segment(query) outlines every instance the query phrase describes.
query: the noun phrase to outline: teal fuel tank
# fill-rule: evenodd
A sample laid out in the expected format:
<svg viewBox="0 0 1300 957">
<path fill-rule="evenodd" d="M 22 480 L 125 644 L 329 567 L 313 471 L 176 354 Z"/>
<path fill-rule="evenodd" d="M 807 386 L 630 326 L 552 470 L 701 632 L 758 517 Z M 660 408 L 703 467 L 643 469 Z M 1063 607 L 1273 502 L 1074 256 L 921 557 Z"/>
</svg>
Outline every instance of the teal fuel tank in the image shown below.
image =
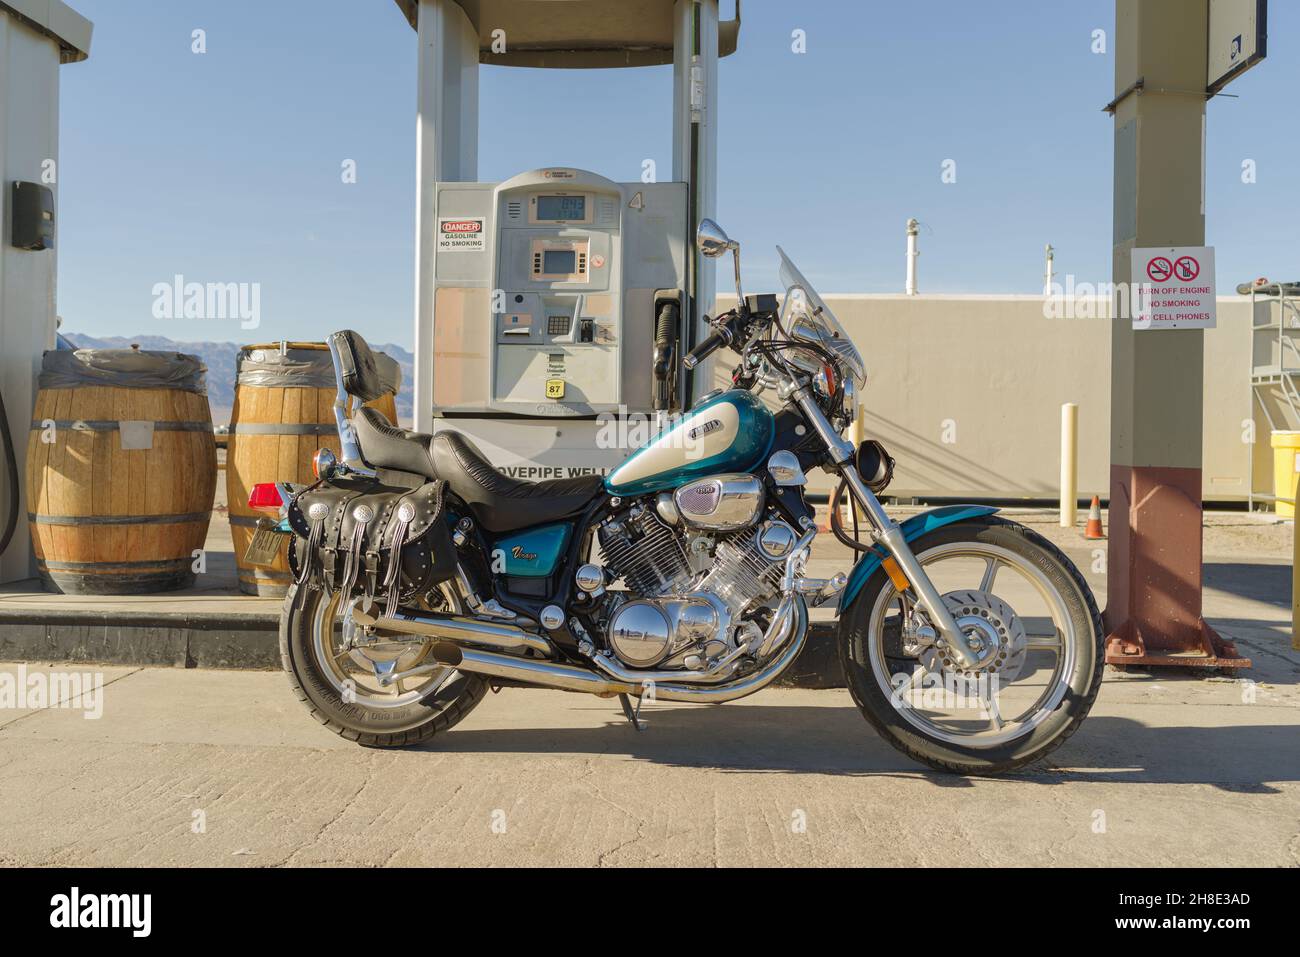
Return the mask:
<svg viewBox="0 0 1300 957">
<path fill-rule="evenodd" d="M 635 452 L 604 479 L 608 494 L 626 496 L 672 489 L 690 480 L 717 473 L 749 471 L 764 461 L 771 449 L 775 433 L 775 418 L 757 396 L 746 390 L 729 390 L 703 403 Z"/>
</svg>

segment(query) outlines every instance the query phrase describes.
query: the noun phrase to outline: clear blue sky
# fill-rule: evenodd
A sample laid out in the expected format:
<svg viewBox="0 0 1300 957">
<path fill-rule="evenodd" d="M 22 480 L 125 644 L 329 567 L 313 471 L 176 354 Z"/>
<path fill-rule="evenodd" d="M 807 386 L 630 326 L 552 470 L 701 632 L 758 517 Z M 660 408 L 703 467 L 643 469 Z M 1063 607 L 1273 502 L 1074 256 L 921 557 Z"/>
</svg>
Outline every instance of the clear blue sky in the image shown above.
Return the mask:
<svg viewBox="0 0 1300 957">
<path fill-rule="evenodd" d="M 412 341 L 416 39 L 392 0 L 70 0 L 96 24 L 91 58 L 62 68 L 59 306 L 66 331 L 219 340 L 314 338 L 351 325 L 376 341 Z M 823 292 L 901 292 L 905 219 L 922 220 L 922 292 L 1038 292 L 1046 242 L 1057 247 L 1057 270 L 1091 282 L 1110 279 L 1112 121 L 1100 109 L 1113 95 L 1113 0 L 945 0 L 802 2 L 744 0 L 740 52 L 722 62 L 719 220 L 744 246 L 749 291 L 775 289 L 774 246 L 779 241 Z M 1300 278 L 1300 170 L 1294 102 L 1300 87 L 1300 3 L 1271 3 L 1270 57 L 1209 105 L 1208 226 L 1222 290 L 1251 277 Z M 544 164 L 582 166 L 617 180 L 638 180 L 643 159 L 654 158 L 663 179 L 671 171 L 671 67 L 610 72 L 482 68 L 480 178 L 489 182 Z M 151 317 L 152 286 L 178 273 L 193 281 L 260 282 L 262 327 L 250 334 L 233 321 L 158 320 Z M 531 106 L 520 108 L 542 82 L 557 97 L 583 97 L 610 118 L 593 138 Z M 342 184 L 340 163 L 357 160 L 359 183 Z M 1241 183 L 1242 159 L 1257 161 L 1258 183 Z M 957 184 L 940 183 L 945 158 L 957 161 Z M 806 31 L 807 53 L 791 53 L 791 30 Z M 207 53 L 191 53 L 193 29 L 206 29 Z M 1096 28 L 1107 30 L 1107 54 L 1090 52 Z"/>
</svg>

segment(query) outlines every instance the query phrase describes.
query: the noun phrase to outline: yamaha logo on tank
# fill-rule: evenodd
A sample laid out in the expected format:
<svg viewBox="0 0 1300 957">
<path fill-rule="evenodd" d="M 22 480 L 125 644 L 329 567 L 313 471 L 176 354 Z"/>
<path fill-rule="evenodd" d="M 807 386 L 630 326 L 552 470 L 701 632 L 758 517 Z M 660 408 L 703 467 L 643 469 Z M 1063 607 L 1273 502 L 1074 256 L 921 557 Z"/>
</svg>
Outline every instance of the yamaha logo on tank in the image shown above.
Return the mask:
<svg viewBox="0 0 1300 957">
<path fill-rule="evenodd" d="M 707 422 L 699 426 L 694 427 L 688 430 L 688 436 L 693 440 L 723 428 L 721 421 L 717 419 L 712 419 Z"/>
</svg>

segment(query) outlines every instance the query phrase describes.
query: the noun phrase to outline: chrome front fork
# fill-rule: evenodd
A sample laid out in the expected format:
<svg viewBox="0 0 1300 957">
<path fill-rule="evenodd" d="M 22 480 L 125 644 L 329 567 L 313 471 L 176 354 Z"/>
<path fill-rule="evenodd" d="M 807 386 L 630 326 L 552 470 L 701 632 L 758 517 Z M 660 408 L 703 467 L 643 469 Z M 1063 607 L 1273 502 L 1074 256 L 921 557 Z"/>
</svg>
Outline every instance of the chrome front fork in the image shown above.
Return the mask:
<svg viewBox="0 0 1300 957">
<path fill-rule="evenodd" d="M 853 461 L 855 449 L 836 432 L 805 384 L 791 394 L 809 421 L 828 447 L 839 471 L 853 496 L 873 527 L 872 538 L 891 554 L 916 593 L 917 603 L 927 614 L 935 628 L 960 663 L 968 668 L 975 666 L 978 660 L 945 603 L 907 543 L 898 524 L 889 517 L 875 495 L 862 479 Z"/>
</svg>

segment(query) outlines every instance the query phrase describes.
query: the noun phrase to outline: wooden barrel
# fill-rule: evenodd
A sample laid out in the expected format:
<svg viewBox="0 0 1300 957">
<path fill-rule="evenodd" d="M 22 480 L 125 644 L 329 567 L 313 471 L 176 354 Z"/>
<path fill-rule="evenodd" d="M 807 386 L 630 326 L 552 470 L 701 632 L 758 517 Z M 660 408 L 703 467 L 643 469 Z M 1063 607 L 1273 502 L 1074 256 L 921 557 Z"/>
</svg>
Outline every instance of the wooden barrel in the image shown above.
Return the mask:
<svg viewBox="0 0 1300 957">
<path fill-rule="evenodd" d="M 260 515 L 247 507 L 249 490 L 257 483 L 281 481 L 308 483 L 315 481 L 311 464 L 315 452 L 324 446 L 340 454 L 333 408 L 336 386 L 328 348 L 322 343 L 293 342 L 244 346 L 240 351 L 226 459 L 226 476 L 230 523 L 241 592 L 270 597 L 283 596 L 291 579 L 284 547 L 272 567 L 250 566 L 243 559 Z M 390 393 L 368 404 L 396 423 L 395 396 Z"/>
<path fill-rule="evenodd" d="M 177 353 L 88 349 L 45 352 L 28 443 L 26 484 L 30 532 L 41 577 L 49 590 L 69 594 L 136 594 L 186 587 L 195 581 L 196 552 L 204 546 L 212 510 L 216 478 L 215 443 L 201 360 Z"/>
</svg>

